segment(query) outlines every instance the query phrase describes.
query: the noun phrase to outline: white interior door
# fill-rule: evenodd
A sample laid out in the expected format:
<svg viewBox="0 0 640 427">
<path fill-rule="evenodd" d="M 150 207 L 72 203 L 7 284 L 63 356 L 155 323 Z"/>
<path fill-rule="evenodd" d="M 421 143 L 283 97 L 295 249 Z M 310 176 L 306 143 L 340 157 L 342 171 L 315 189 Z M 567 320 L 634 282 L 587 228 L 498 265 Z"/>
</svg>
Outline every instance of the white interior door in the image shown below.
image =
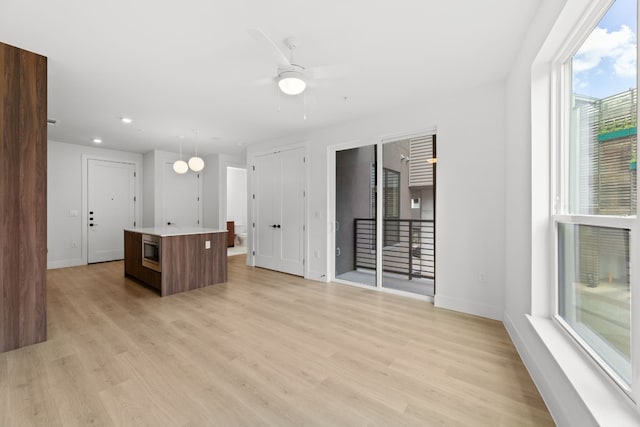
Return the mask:
<svg viewBox="0 0 640 427">
<path fill-rule="evenodd" d="M 173 169 L 173 163 L 166 163 L 164 168 L 163 181 L 163 225 L 173 225 L 181 227 L 198 227 L 200 224 L 200 200 L 199 174 L 190 171 L 184 174 L 177 174 Z"/>
<path fill-rule="evenodd" d="M 88 164 L 88 204 L 87 208 L 88 216 L 88 263 L 102 262 L 123 259 L 124 253 L 123 229 L 133 227 L 135 223 L 135 164 L 89 159 Z"/>
<path fill-rule="evenodd" d="M 304 275 L 304 149 L 300 148 L 256 157 L 256 182 L 256 265 L 262 267 L 297 275 Z"/>
</svg>

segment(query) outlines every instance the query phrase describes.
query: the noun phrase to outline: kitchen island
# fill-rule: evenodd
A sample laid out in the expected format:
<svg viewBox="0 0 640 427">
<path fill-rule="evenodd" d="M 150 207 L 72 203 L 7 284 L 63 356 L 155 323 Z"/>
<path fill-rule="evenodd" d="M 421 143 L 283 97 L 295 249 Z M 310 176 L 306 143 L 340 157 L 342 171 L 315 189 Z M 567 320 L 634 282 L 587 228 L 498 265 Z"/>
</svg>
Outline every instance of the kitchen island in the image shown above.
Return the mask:
<svg viewBox="0 0 640 427">
<path fill-rule="evenodd" d="M 162 297 L 227 281 L 227 231 L 207 228 L 167 226 L 160 227 L 133 228 L 124 230 L 125 266 L 125 276 L 131 277 L 159 291 Z"/>
</svg>

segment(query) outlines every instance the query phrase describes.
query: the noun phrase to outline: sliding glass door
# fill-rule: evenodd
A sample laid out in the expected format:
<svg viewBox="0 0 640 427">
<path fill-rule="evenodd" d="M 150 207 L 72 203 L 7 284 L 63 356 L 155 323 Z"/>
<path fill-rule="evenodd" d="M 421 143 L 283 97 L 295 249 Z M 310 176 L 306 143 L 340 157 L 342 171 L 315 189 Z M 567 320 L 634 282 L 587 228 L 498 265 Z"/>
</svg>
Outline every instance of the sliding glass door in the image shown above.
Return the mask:
<svg viewBox="0 0 640 427">
<path fill-rule="evenodd" d="M 335 237 L 335 278 L 368 286 L 376 286 L 377 243 L 376 236 L 376 190 L 377 182 L 376 145 L 367 146 L 343 150 L 336 152 L 336 206 Z"/>
<path fill-rule="evenodd" d="M 337 280 L 384 289 L 433 297 L 435 289 L 435 134 L 414 138 L 409 138 L 354 148 L 335 151 L 335 269 L 334 276 Z"/>
<path fill-rule="evenodd" d="M 434 137 L 428 136 L 383 143 L 383 178 L 382 182 L 383 206 L 382 287 L 422 295 L 434 296 L 435 262 L 435 210 L 433 162 L 434 156 L 433 145 Z"/>
</svg>

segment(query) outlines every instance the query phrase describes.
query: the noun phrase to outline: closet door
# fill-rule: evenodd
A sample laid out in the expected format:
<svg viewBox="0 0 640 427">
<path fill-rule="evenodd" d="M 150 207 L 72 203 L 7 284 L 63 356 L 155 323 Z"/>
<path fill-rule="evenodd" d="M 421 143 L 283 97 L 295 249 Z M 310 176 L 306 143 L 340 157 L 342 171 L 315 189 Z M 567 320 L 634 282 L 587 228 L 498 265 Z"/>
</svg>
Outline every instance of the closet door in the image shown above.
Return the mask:
<svg viewBox="0 0 640 427">
<path fill-rule="evenodd" d="M 256 191 L 255 196 L 256 240 L 255 244 L 256 252 L 255 260 L 256 266 L 262 267 L 297 275 L 304 275 L 304 148 L 299 148 L 256 157 L 255 166 Z"/>
</svg>

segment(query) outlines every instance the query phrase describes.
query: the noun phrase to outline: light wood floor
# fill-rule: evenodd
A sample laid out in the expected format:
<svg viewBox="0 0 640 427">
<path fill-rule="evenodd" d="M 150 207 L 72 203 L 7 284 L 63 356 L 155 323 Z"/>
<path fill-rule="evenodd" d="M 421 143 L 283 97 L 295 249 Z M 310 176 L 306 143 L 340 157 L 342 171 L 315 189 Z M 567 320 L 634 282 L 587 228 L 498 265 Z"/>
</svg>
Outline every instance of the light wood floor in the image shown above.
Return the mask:
<svg viewBox="0 0 640 427">
<path fill-rule="evenodd" d="M 0 355 L 0 426 L 73 426 L 108 425 L 187 426 L 211 425 L 228 426 L 258 425 L 391 426 L 417 425 L 506 426 L 540 426 L 554 424 L 501 323 L 433 308 L 429 303 L 343 285 L 318 283 L 274 272 L 246 267 L 242 256 L 229 258 L 229 283 L 164 298 L 123 277 L 123 262 L 117 262 L 48 271 L 48 341 Z"/>
</svg>

